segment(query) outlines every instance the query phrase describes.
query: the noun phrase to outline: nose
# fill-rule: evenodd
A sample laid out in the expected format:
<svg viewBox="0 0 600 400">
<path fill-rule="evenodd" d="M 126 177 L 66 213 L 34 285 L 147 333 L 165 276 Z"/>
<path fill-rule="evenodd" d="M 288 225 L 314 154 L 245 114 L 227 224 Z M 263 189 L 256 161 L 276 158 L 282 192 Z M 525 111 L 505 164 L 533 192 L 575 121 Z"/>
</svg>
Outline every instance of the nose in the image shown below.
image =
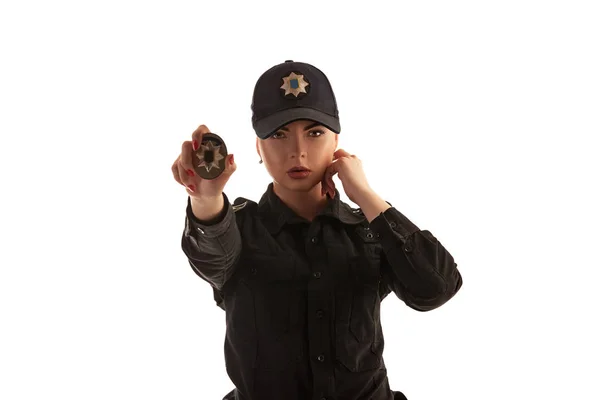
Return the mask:
<svg viewBox="0 0 600 400">
<path fill-rule="evenodd" d="M 296 158 L 300 158 L 302 159 L 307 157 L 307 144 L 302 135 L 295 135 L 295 137 L 292 141 L 292 147 L 290 153 L 290 158 L 294 159 Z"/>
</svg>

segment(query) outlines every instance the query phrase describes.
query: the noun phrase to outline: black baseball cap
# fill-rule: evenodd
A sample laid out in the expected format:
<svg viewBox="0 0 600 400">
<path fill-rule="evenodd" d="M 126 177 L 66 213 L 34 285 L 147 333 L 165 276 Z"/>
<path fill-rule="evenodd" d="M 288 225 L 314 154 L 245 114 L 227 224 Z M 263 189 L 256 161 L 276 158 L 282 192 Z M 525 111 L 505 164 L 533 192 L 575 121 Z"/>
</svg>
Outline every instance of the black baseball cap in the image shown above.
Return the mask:
<svg viewBox="0 0 600 400">
<path fill-rule="evenodd" d="M 341 129 L 335 96 L 329 80 L 323 72 L 312 65 L 305 63 L 289 60 L 274 66 L 262 74 L 255 85 L 251 108 L 252 112 L 252 124 L 257 136 L 262 139 L 266 139 L 283 126 L 294 121 L 305 119 L 318 122 L 335 133 L 340 133 Z"/>
</svg>

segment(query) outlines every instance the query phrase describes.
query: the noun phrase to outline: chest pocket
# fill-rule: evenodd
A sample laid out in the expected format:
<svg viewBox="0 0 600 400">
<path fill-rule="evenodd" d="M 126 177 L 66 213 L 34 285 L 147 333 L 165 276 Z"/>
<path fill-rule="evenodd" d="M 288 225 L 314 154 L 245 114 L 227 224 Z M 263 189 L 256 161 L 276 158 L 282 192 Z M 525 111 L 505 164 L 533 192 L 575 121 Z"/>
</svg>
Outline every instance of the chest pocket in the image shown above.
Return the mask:
<svg viewBox="0 0 600 400">
<path fill-rule="evenodd" d="M 245 257 L 239 276 L 240 283 L 246 287 L 252 295 L 251 301 L 252 305 L 251 311 L 254 317 L 254 326 L 256 333 L 258 353 L 257 358 L 257 368 L 263 370 L 283 370 L 289 368 L 297 357 L 297 350 L 290 332 L 292 315 L 291 308 L 295 301 L 295 266 L 293 258 L 288 254 L 278 255 L 252 254 Z"/>
<path fill-rule="evenodd" d="M 349 285 L 336 300 L 336 350 L 338 360 L 350 371 L 356 372 L 379 368 L 382 363 L 380 325 L 380 306 L 379 289 L 381 282 L 380 260 L 381 250 L 377 236 L 369 229 L 358 227 L 356 232 L 362 240 L 358 240 L 360 248 L 358 255 L 349 260 L 350 276 Z"/>
<path fill-rule="evenodd" d="M 241 282 L 252 291 L 254 302 L 254 311 L 259 335 L 265 335 L 275 338 L 288 331 L 290 326 L 290 297 L 294 284 L 294 261 L 290 255 L 275 255 L 253 254 L 246 258 L 243 266 L 244 270 L 240 277 Z"/>
</svg>

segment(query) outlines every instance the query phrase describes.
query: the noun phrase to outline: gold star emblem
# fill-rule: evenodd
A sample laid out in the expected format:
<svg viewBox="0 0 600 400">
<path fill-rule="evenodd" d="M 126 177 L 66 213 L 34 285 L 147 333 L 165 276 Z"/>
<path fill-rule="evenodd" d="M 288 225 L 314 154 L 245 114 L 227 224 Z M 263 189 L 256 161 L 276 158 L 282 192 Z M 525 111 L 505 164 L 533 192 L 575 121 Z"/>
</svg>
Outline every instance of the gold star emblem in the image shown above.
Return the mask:
<svg viewBox="0 0 600 400">
<path fill-rule="evenodd" d="M 218 162 L 224 158 L 220 153 L 220 146 L 215 146 L 212 141 L 208 141 L 206 145 L 202 144 L 200 148 L 202 150 L 198 152 L 197 151 L 196 155 L 200 161 L 197 167 L 205 167 L 208 173 L 213 168 L 220 169 Z"/>
<path fill-rule="evenodd" d="M 304 80 L 304 75 L 299 75 L 293 72 L 288 76 L 282 78 L 284 83 L 280 88 L 285 90 L 285 95 L 292 94 L 297 97 L 301 93 L 308 93 L 305 89 L 310 84 Z"/>
</svg>

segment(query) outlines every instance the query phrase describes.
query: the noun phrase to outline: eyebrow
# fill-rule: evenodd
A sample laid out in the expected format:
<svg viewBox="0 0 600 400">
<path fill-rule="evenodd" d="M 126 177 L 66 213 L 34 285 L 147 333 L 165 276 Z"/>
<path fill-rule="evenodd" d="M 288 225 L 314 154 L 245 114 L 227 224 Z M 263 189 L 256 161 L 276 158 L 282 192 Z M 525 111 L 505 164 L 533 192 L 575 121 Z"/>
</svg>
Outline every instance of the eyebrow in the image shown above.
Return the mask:
<svg viewBox="0 0 600 400">
<path fill-rule="evenodd" d="M 315 122 L 310 124 L 304 128 L 305 131 L 318 126 L 321 126 L 322 124 Z M 279 129 L 281 130 L 289 132 L 289 130 L 288 128 L 284 126 Z"/>
</svg>

